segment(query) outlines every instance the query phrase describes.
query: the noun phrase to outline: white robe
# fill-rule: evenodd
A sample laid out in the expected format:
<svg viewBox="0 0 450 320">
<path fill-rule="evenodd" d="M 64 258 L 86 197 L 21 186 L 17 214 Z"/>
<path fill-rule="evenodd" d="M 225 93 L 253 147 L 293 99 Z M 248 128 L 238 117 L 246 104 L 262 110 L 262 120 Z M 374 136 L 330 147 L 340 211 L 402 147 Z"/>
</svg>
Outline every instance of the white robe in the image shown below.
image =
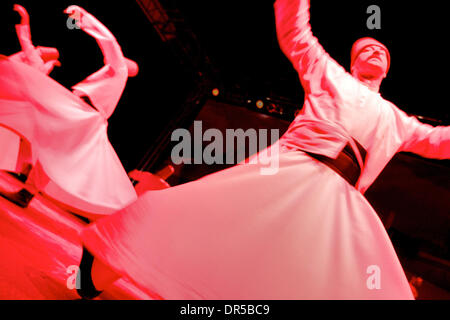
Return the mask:
<svg viewBox="0 0 450 320">
<path fill-rule="evenodd" d="M 0 126 L 0 170 L 5 170 L 18 173 L 22 172 L 22 166 L 33 160 L 28 158 L 29 154 L 29 149 L 28 142 L 22 140 L 20 134 L 8 128 Z M 26 24 L 20 24 L 16 26 L 17 36 L 22 48 L 22 51 L 10 56 L 9 59 L 27 64 L 46 74 L 49 74 L 51 70 L 52 61 L 45 63 L 39 53 L 40 47 L 35 48 L 32 43 L 31 38 L 30 26 Z"/>
<path fill-rule="evenodd" d="M 450 157 L 450 127 L 433 128 L 410 117 L 357 81 L 325 53 L 309 29 L 309 1 L 279 0 L 275 4 L 277 30 L 281 47 L 298 72 L 305 91 L 305 106 L 277 145 L 280 151 L 273 154 L 279 161 L 278 173 L 271 175 L 261 175 L 262 164 L 241 164 L 195 181 L 160 191 L 149 191 L 130 206 L 118 213 L 97 221 L 82 232 L 83 244 L 98 258 L 118 272 L 129 277 L 141 285 L 167 299 L 414 299 L 409 284 L 383 225 L 363 194 L 397 151 L 412 151 L 424 156 L 442 159 Z M 335 158 L 348 142 L 351 136 L 366 148 L 367 156 L 361 176 L 355 188 L 329 167 L 307 155 L 301 149 Z"/>
<path fill-rule="evenodd" d="M 8 128 L 0 126 L 0 170 L 5 170 L 13 172 L 16 172 L 16 169 L 19 151 L 20 141 L 20 136 L 15 133 Z"/>
<path fill-rule="evenodd" d="M 69 209 L 93 219 L 99 216 L 111 214 L 136 200 L 137 196 L 133 186 L 107 137 L 107 120 L 114 110 L 124 89 L 128 76 L 128 69 L 120 47 L 112 34 L 97 20 L 89 14 L 85 14 L 84 19 L 90 19 L 92 23 L 82 29 L 96 39 L 103 53 L 105 66 L 73 88 L 89 97 L 97 111 L 74 94 L 36 69 L 10 58 L 0 56 L 0 123 L 17 131 L 31 142 L 33 155 L 36 165 L 30 174 L 31 181 L 40 191 L 58 201 Z"/>
</svg>

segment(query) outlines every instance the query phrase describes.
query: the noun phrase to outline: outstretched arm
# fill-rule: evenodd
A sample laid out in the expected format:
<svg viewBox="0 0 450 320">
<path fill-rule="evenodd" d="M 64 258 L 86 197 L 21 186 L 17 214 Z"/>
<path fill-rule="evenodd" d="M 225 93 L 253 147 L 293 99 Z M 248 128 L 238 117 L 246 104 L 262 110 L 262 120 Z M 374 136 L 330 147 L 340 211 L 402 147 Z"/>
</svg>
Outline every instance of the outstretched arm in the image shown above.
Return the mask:
<svg viewBox="0 0 450 320">
<path fill-rule="evenodd" d="M 422 123 L 414 117 L 408 116 L 400 110 L 396 109 L 398 126 L 402 137 L 403 143 L 399 151 L 411 152 L 427 158 L 442 159 L 450 159 L 450 126 L 440 126 L 434 127 L 430 125 Z"/>
<path fill-rule="evenodd" d="M 77 20 L 77 23 L 83 31 L 95 38 L 104 56 L 104 64 L 110 66 L 115 70 L 122 69 L 126 70 L 126 63 L 121 49 L 116 39 L 112 33 L 99 21 L 95 17 L 79 6 L 71 5 L 64 12 Z"/>
</svg>

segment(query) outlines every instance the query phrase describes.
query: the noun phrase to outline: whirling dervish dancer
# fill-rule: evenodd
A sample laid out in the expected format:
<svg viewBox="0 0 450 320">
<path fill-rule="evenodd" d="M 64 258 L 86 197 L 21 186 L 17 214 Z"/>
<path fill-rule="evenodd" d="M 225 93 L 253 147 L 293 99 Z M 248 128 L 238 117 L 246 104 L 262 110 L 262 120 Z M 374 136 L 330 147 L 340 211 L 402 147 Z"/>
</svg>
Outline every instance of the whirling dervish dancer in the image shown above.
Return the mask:
<svg viewBox="0 0 450 320">
<path fill-rule="evenodd" d="M 70 6 L 65 13 L 79 17 L 78 24 L 82 30 L 96 39 L 103 53 L 105 66 L 78 84 L 73 87 L 73 93 L 34 68 L 4 56 L 0 56 L 0 123 L 17 131 L 31 142 L 33 157 L 37 161 L 30 175 L 30 181 L 40 192 L 58 202 L 69 210 L 92 219 L 112 213 L 122 208 L 137 198 L 134 188 L 107 137 L 107 120 L 114 110 L 124 89 L 128 77 L 137 75 L 138 69 L 137 64 L 123 56 L 120 46 L 110 31 L 93 16 L 78 6 Z"/>
<path fill-rule="evenodd" d="M 278 143 L 279 152 L 273 152 L 279 162 L 278 173 L 271 175 L 260 175 L 261 162 L 240 164 L 189 183 L 162 190 L 147 192 L 131 205 L 116 214 L 100 219 L 86 228 L 81 235 L 85 249 L 80 267 L 81 284 L 80 295 L 95 296 L 117 276 L 126 276 L 165 299 L 414 299 L 408 281 L 384 227 L 376 213 L 363 195 L 395 153 L 402 151 L 414 152 L 425 157 L 444 159 L 450 158 L 450 128 L 429 126 L 406 114 L 379 94 L 379 88 L 388 71 L 391 62 L 388 49 L 373 38 L 364 38 L 356 41 L 351 52 L 351 74 L 330 57 L 312 34 L 309 22 L 309 0 L 277 0 L 275 4 L 276 27 L 280 46 L 299 74 L 305 93 L 304 107 Z"/>
<path fill-rule="evenodd" d="M 12 8 L 18 12 L 21 17 L 21 22 L 16 27 L 16 31 L 20 45 L 22 50 L 19 52 L 10 56 L 9 59 L 27 64 L 48 75 L 52 71 L 55 66 L 60 66 L 58 49 L 54 48 L 44 47 L 40 46 L 34 47 L 31 38 L 29 16 L 25 8 L 17 4 Z M 0 169 L 9 171 L 11 173 L 15 173 L 22 181 L 26 179 L 33 162 L 31 158 L 31 147 L 28 142 L 18 134 L 10 130 L 0 126 Z"/>
</svg>

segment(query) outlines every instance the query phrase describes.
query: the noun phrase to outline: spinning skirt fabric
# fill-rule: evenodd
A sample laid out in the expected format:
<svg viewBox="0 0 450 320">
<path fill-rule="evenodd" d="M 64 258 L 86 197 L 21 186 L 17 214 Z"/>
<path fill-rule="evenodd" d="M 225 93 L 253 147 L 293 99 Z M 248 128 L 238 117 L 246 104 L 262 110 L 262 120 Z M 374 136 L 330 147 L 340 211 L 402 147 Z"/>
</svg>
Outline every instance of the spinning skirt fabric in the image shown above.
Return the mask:
<svg viewBox="0 0 450 320">
<path fill-rule="evenodd" d="M 29 140 L 32 146 L 34 163 L 38 162 L 34 169 L 33 180 L 37 187 L 46 194 L 74 208 L 101 215 L 111 214 L 136 200 L 137 196 L 124 168 L 109 141 L 107 134 L 107 120 L 98 112 L 85 103 L 78 97 L 55 81 L 31 67 L 22 63 L 12 61 L 0 54 L 0 125 L 11 128 Z"/>
<path fill-rule="evenodd" d="M 81 234 L 84 245 L 98 258 L 118 272 L 166 299 L 413 299 L 410 287 L 388 236 L 376 213 L 362 194 L 331 169 L 299 150 L 279 154 L 279 171 L 273 175 L 260 175 L 262 164 L 241 164 L 205 177 L 199 180 L 163 190 L 147 192 L 134 203 L 117 213 L 101 219 L 87 227 Z"/>
<path fill-rule="evenodd" d="M 15 133 L 0 125 L 0 170 L 6 170 L 16 172 L 17 161 L 18 157 L 20 142 L 20 137 Z"/>
</svg>

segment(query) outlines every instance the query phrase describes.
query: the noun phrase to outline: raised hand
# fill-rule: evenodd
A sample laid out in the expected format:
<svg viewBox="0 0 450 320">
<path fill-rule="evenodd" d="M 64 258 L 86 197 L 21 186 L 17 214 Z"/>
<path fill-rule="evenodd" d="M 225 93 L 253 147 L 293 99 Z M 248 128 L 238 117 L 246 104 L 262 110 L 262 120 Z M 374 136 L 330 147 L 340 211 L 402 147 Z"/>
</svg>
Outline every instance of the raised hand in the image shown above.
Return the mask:
<svg viewBox="0 0 450 320">
<path fill-rule="evenodd" d="M 45 63 L 42 71 L 46 74 L 48 75 L 49 74 L 53 71 L 54 67 L 60 67 L 61 65 L 61 63 L 57 60 L 53 60 Z"/>
<path fill-rule="evenodd" d="M 18 12 L 21 17 L 21 24 L 24 25 L 29 25 L 29 15 L 25 8 L 23 6 L 16 4 L 14 4 L 13 9 L 14 11 Z"/>
<path fill-rule="evenodd" d="M 64 10 L 64 13 L 69 15 L 69 17 L 75 20 L 77 25 L 82 29 L 91 26 L 90 18 L 89 20 L 90 15 L 86 10 L 76 5 L 72 5 L 70 6 Z"/>
</svg>

